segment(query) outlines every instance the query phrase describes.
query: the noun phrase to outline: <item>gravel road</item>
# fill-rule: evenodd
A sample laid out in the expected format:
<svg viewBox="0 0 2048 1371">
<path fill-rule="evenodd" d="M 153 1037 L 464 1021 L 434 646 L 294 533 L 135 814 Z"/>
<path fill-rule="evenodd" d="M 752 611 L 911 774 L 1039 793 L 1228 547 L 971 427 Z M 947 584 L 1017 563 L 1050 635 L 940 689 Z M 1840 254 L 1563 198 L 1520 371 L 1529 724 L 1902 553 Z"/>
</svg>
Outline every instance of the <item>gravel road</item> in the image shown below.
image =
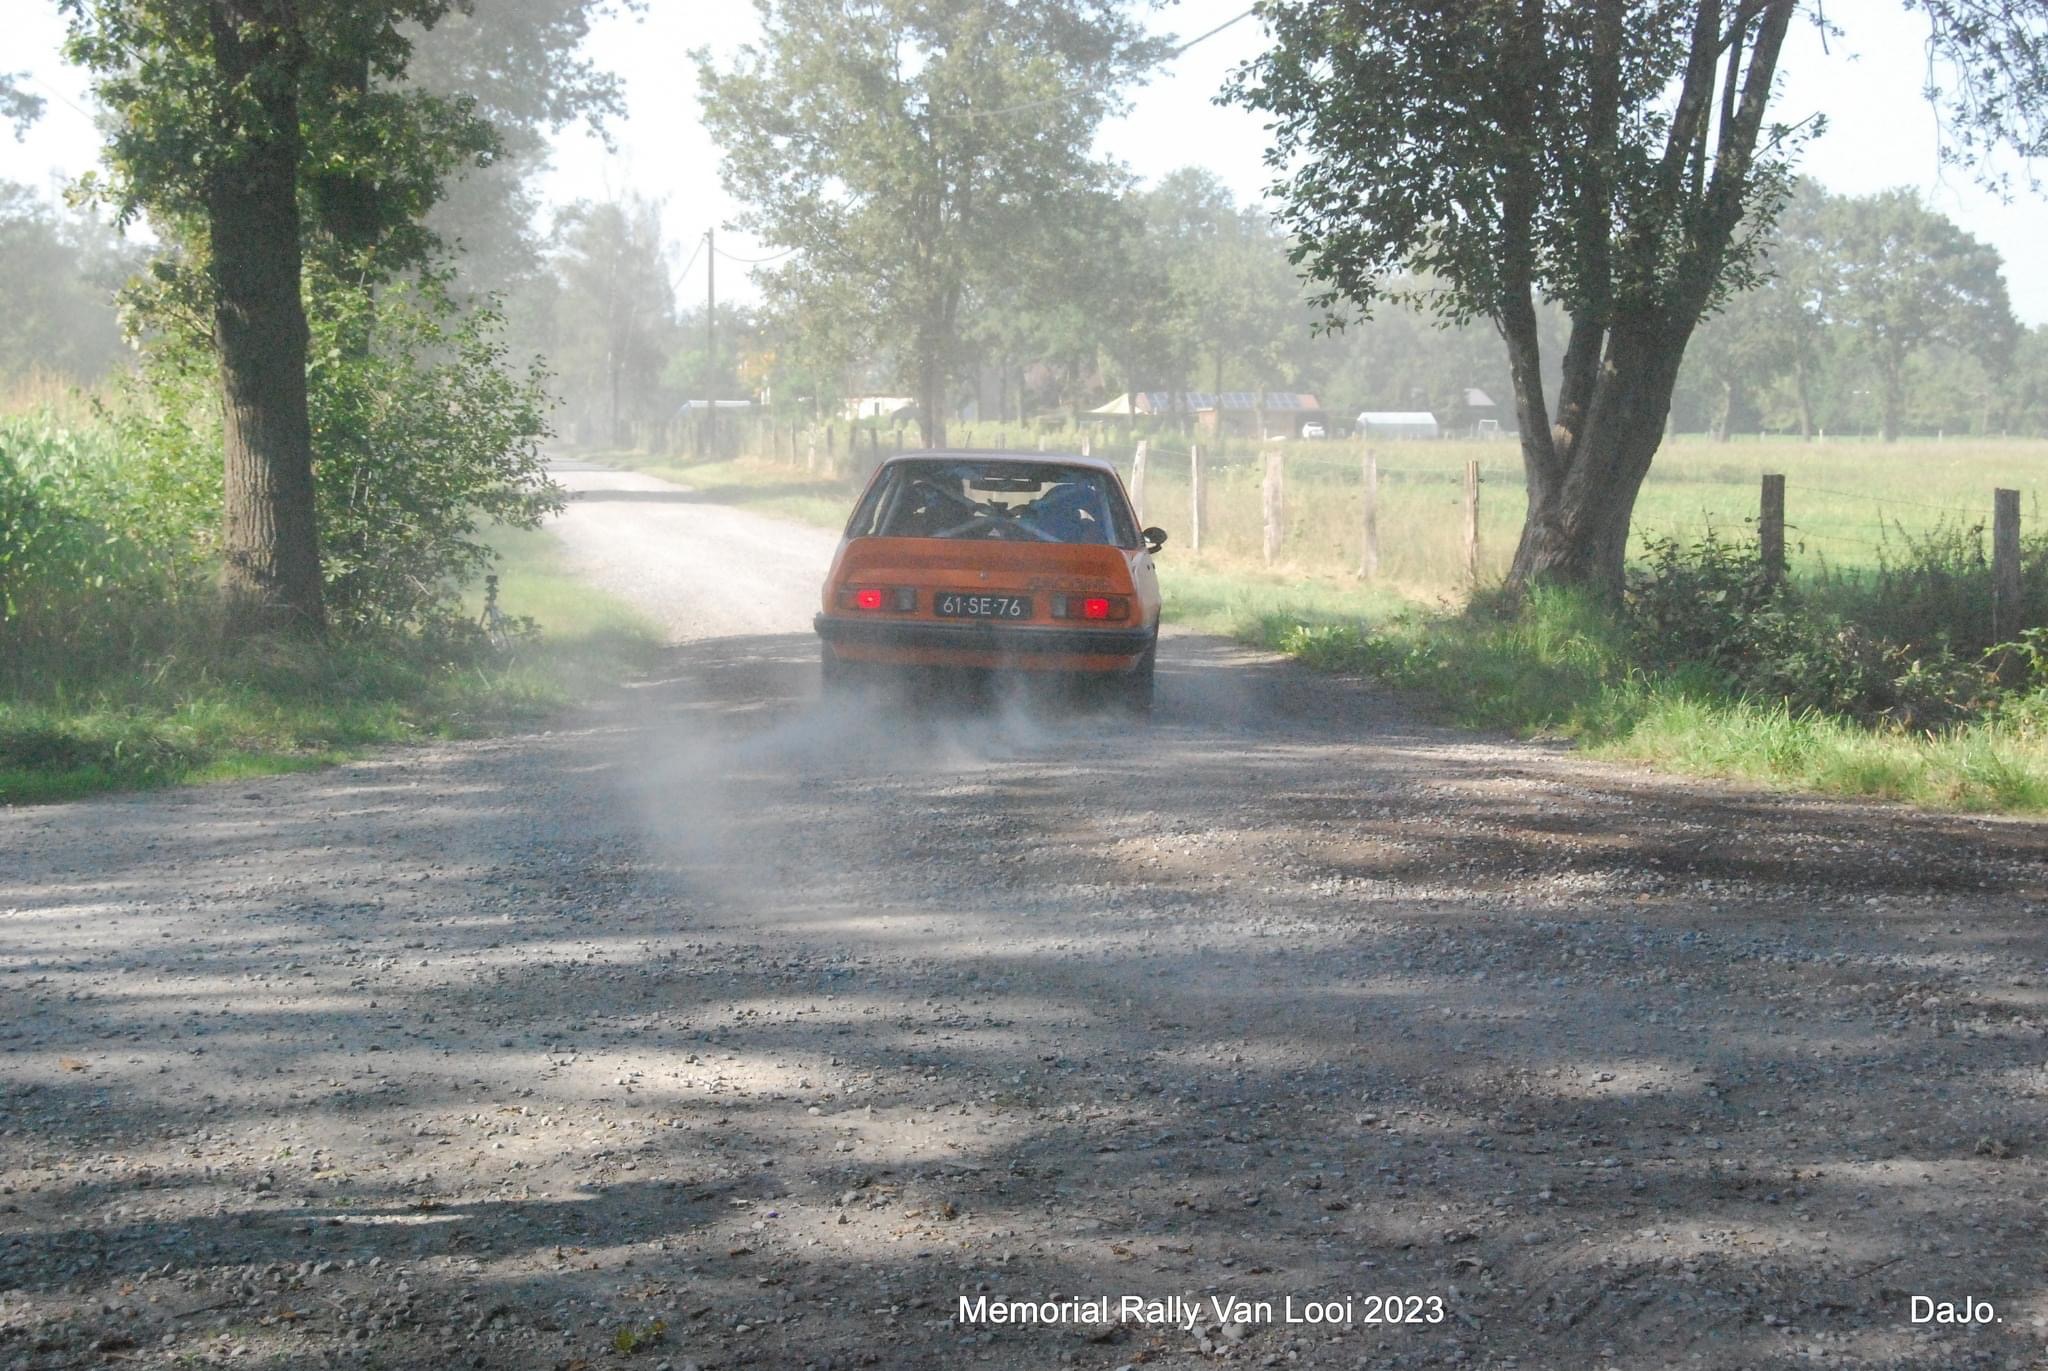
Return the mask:
<svg viewBox="0 0 2048 1371">
<path fill-rule="evenodd" d="M 676 641 L 666 669 L 524 737 L 400 750 L 321 773 L 0 813 L 0 1367 L 1057 1367 L 2043 1367 L 2048 1348 L 2046 828 L 1686 784 L 1422 723 L 1378 689 L 1194 635 L 1162 643 L 1157 721 L 1143 731 L 1057 699 L 820 703 L 808 613 L 830 540 L 637 475 L 567 470 L 579 496 L 557 528 L 588 574 L 659 614 Z M 1913 1323 L 1913 1297 L 1992 1313 L 1984 1323 Z M 1158 1300 L 1119 1322 L 1080 1301 Z M 1000 1322 L 1049 1302 L 1055 1324 Z"/>
</svg>

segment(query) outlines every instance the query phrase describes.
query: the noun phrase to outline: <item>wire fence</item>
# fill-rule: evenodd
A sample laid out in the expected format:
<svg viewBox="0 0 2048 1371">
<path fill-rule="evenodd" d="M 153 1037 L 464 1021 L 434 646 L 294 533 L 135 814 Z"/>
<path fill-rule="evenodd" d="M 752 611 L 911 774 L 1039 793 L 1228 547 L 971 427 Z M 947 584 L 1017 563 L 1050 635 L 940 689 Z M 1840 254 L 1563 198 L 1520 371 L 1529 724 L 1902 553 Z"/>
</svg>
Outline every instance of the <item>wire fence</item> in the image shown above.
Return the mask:
<svg viewBox="0 0 2048 1371">
<path fill-rule="evenodd" d="M 1505 578 L 1527 509 L 1519 450 L 1512 442 L 1258 441 L 1168 430 L 1141 435 L 1048 432 L 1014 425 L 957 425 L 948 433 L 948 447 L 1057 455 L 1079 451 L 1113 463 L 1142 502 L 1144 519 L 1170 530 L 1177 554 L 1205 562 L 1259 566 L 1289 574 L 1378 577 L 1405 589 L 1452 593 Z M 1986 470 L 1981 504 L 1954 488 L 1961 469 L 1949 460 L 1944 484 L 1930 487 L 1923 470 L 1901 459 L 1868 488 L 1853 488 L 1874 466 L 1869 449 L 1830 455 L 1815 447 L 1786 451 L 1823 479 L 1782 480 L 1785 508 L 1777 536 L 1793 561 L 1806 557 L 1827 574 L 1881 567 L 1942 527 L 1980 540 L 1995 524 L 1991 487 L 2048 458 L 2048 446 L 2013 449 Z M 808 424 L 774 423 L 758 415 L 720 415 L 715 420 L 639 432 L 637 446 L 684 462 L 748 456 L 803 475 L 820 496 L 850 499 L 880 460 L 921 447 L 916 428 L 886 420 Z M 1660 455 L 1634 509 L 1639 548 L 1656 537 L 1690 538 L 1728 527 L 1763 540 L 1766 511 L 1759 504 L 1755 448 L 1674 446 Z M 1135 470 L 1141 445 L 1146 455 L 1143 478 Z M 1905 481 L 1911 493 L 1897 494 L 1891 484 Z"/>
</svg>

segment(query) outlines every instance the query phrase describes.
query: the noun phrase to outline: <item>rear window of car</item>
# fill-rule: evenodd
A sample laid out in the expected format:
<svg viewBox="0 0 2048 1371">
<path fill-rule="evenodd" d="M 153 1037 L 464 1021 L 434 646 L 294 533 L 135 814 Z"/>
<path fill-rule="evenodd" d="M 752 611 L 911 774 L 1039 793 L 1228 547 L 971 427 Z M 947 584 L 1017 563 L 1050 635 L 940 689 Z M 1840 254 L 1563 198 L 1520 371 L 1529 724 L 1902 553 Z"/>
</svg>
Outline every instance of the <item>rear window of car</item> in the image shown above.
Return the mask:
<svg viewBox="0 0 2048 1371">
<path fill-rule="evenodd" d="M 848 537 L 871 536 L 1137 546 L 1135 524 L 1117 481 L 1101 469 L 1058 463 L 963 459 L 935 459 L 891 463 L 870 489 L 847 526 Z"/>
</svg>

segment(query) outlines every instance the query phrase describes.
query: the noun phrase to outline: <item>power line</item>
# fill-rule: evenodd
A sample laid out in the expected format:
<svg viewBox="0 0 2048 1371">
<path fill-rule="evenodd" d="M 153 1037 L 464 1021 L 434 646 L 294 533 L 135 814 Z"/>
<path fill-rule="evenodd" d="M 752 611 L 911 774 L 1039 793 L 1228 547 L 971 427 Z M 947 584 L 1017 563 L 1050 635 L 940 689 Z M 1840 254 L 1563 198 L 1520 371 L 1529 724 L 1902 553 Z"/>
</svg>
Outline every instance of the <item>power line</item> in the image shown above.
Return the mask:
<svg viewBox="0 0 2048 1371">
<path fill-rule="evenodd" d="M 704 247 L 705 238 L 700 235 L 697 242 L 697 247 L 693 252 L 691 257 L 675 276 L 672 285 L 672 289 L 680 289 L 680 282 L 689 275 Z"/>
<path fill-rule="evenodd" d="M 938 117 L 969 120 L 1004 116 L 1067 101 L 1073 98 L 1069 93 L 1062 93 L 1009 106 L 988 110 L 969 110 L 949 111 Z M 1195 46 L 1213 37 L 1254 14 L 1255 7 L 1245 10 L 1234 17 L 1173 49 L 1166 57 L 1167 61 L 1176 60 Z"/>
<path fill-rule="evenodd" d="M 32 72 L 21 73 L 29 81 L 40 87 L 59 102 L 90 122 L 97 122 L 92 114 L 80 106 L 53 85 Z"/>
<path fill-rule="evenodd" d="M 762 257 L 750 258 L 739 257 L 718 248 L 714 247 L 714 251 L 720 256 L 735 263 L 752 265 L 777 260 L 799 250 L 795 247 Z"/>
<path fill-rule="evenodd" d="M 1256 7 L 1248 9 L 1210 30 L 1183 44 L 1171 53 L 1168 60 L 1176 59 L 1195 46 L 1218 34 L 1256 13 Z"/>
</svg>

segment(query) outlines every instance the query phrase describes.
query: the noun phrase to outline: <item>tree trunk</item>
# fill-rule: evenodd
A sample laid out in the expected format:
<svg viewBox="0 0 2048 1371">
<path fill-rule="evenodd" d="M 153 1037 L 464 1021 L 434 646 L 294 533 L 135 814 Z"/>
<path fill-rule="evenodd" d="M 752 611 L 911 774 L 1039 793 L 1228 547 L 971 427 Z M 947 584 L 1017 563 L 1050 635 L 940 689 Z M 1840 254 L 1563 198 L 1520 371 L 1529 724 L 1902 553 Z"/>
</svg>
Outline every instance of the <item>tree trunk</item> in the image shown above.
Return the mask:
<svg viewBox="0 0 2048 1371">
<path fill-rule="evenodd" d="M 220 366 L 224 421 L 224 586 L 228 632 L 240 635 L 285 629 L 318 633 L 325 628 L 314 491 L 307 379 L 308 328 L 301 291 L 301 227 L 297 190 L 300 149 L 295 56 L 287 36 L 261 27 L 250 37 L 217 5 L 211 12 L 213 57 L 223 77 L 251 87 L 261 113 L 238 130 L 239 156 L 206 187 L 214 297 L 214 342 Z"/>
<path fill-rule="evenodd" d="M 946 387 L 942 369 L 936 358 L 928 355 L 919 365 L 917 404 L 920 436 L 926 449 L 944 448 L 946 441 L 946 428 L 943 407 Z"/>
<path fill-rule="evenodd" d="M 1507 584 L 1515 592 L 1543 582 L 1584 586 L 1608 598 L 1618 598 L 1624 584 L 1624 566 L 1634 504 L 1661 440 L 1688 332 L 1618 331 L 1611 337 L 1586 414 L 1584 431 L 1564 446 L 1564 462 L 1528 462 L 1528 511 Z"/>
<path fill-rule="evenodd" d="M 1739 402 L 1738 385 L 1732 380 L 1724 380 L 1722 384 L 1722 401 L 1713 431 L 1715 441 L 1725 443 L 1729 441 Z"/>
<path fill-rule="evenodd" d="M 1805 357 L 1794 355 L 1794 382 L 1802 440 L 1812 441 L 1815 431 L 1815 426 L 1812 406 L 1810 381 Z"/>
<path fill-rule="evenodd" d="M 1902 365 L 1888 362 L 1880 366 L 1881 434 L 1883 442 L 1890 443 L 1898 441 L 1902 427 L 1903 393 Z"/>
</svg>

